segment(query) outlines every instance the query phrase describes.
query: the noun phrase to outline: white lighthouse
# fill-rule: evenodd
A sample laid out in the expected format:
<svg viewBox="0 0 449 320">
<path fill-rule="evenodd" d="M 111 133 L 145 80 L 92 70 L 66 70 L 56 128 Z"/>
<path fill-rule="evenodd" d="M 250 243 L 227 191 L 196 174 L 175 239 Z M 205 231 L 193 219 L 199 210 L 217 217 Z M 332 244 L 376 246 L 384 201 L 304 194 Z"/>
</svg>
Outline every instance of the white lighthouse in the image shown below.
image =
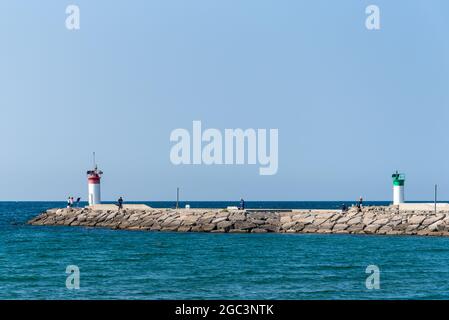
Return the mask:
<svg viewBox="0 0 449 320">
<path fill-rule="evenodd" d="M 89 206 L 90 206 L 102 203 L 101 202 L 100 184 L 101 176 L 103 173 L 100 169 L 99 171 L 94 159 L 94 169 L 92 170 L 87 171 L 88 183 L 88 198 Z M 95 156 L 94 154 L 94 158 L 95 160 Z"/>
<path fill-rule="evenodd" d="M 398 171 L 392 175 L 393 181 L 393 204 L 396 205 L 403 204 L 404 202 L 404 193 L 405 175 L 403 174 L 398 173 Z"/>
</svg>

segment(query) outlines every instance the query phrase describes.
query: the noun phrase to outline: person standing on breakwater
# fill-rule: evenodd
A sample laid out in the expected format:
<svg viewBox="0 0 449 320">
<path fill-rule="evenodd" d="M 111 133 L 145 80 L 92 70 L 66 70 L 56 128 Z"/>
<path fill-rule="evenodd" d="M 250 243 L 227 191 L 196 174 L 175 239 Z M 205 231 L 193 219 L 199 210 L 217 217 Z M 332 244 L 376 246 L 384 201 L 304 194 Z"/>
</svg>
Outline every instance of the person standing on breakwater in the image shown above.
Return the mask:
<svg viewBox="0 0 449 320">
<path fill-rule="evenodd" d="M 243 198 L 241 198 L 240 201 L 240 205 L 239 210 L 245 210 L 245 202 Z"/>
<path fill-rule="evenodd" d="M 123 198 L 120 196 L 118 200 L 118 208 L 120 211 L 123 207 Z"/>
<path fill-rule="evenodd" d="M 74 204 L 74 198 L 70 196 L 69 195 L 67 202 L 67 208 L 72 208 Z"/>
<path fill-rule="evenodd" d="M 356 206 L 359 212 L 361 211 L 363 203 L 363 199 L 361 196 L 358 201 Z"/>
</svg>

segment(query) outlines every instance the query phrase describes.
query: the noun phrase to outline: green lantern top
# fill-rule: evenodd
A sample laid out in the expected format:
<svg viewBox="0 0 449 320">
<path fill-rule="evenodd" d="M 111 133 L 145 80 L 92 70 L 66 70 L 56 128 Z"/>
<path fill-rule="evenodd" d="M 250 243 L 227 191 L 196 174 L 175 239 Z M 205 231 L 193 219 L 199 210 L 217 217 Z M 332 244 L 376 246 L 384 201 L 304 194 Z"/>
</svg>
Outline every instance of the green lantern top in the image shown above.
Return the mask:
<svg viewBox="0 0 449 320">
<path fill-rule="evenodd" d="M 403 174 L 398 173 L 398 171 L 395 172 L 397 173 L 392 174 L 393 181 L 393 185 L 396 186 L 404 186 L 405 180 L 405 175 Z"/>
</svg>

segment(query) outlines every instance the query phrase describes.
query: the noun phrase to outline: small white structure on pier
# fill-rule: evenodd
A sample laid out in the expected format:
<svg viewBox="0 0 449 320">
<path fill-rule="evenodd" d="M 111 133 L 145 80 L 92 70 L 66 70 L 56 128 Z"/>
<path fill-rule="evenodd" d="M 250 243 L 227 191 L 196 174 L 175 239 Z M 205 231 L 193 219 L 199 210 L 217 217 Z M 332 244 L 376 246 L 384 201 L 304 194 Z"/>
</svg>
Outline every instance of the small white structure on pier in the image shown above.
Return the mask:
<svg viewBox="0 0 449 320">
<path fill-rule="evenodd" d="M 94 154 L 94 169 L 92 170 L 87 171 L 88 183 L 88 200 L 89 206 L 91 206 L 101 204 L 101 198 L 100 185 L 101 175 L 104 173 L 100 170 L 98 170 L 98 168 L 95 162 L 95 152 Z"/>
<path fill-rule="evenodd" d="M 393 204 L 395 205 L 399 205 L 404 203 L 404 194 L 405 176 L 404 174 L 400 174 L 397 170 L 396 173 L 392 174 L 393 182 Z"/>
</svg>

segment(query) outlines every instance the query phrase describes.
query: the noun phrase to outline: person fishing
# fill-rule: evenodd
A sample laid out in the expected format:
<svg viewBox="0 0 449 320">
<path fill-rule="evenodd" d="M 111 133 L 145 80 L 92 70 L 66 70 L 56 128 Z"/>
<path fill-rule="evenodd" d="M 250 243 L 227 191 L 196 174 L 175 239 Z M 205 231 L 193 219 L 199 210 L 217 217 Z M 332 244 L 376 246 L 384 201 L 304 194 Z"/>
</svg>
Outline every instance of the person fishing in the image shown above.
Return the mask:
<svg viewBox="0 0 449 320">
<path fill-rule="evenodd" d="M 240 205 L 239 209 L 241 210 L 245 210 L 245 202 L 243 198 L 241 198 L 240 201 Z"/>
<path fill-rule="evenodd" d="M 118 208 L 120 211 L 123 207 L 123 198 L 120 196 L 118 200 Z"/>
</svg>

